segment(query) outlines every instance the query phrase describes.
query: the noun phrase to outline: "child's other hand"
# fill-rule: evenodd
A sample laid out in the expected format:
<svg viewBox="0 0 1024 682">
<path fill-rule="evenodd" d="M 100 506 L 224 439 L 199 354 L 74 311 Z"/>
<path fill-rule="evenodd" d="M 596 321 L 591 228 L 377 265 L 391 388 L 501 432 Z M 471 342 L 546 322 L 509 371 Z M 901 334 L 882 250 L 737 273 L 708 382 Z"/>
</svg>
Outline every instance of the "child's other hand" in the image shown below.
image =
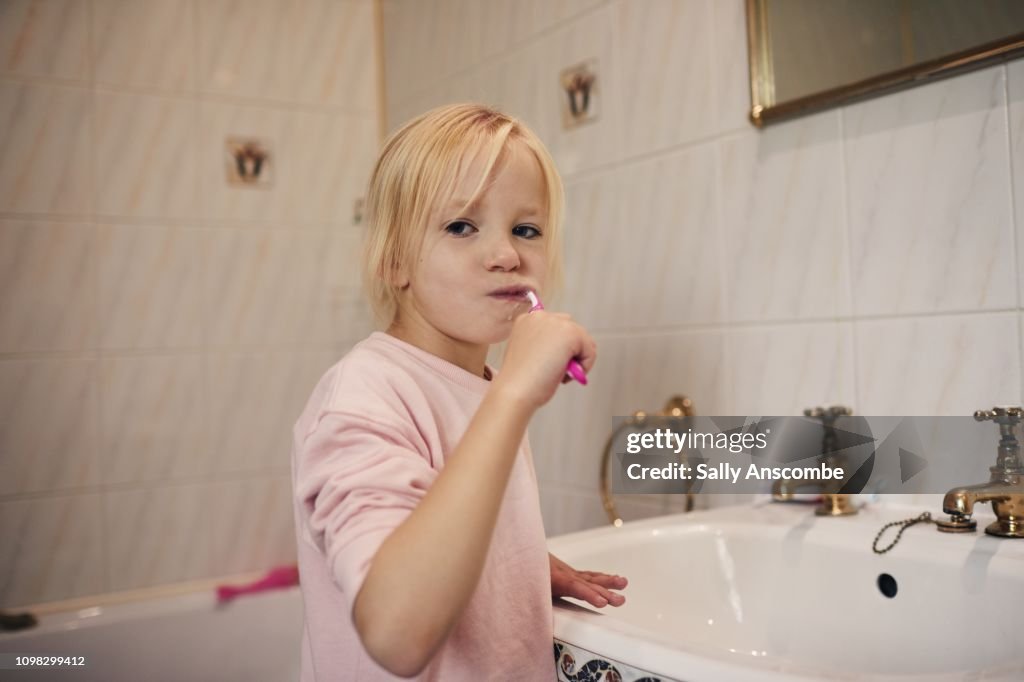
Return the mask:
<svg viewBox="0 0 1024 682">
<path fill-rule="evenodd" d="M 553 555 L 549 553 L 552 593 L 553 597 L 573 597 L 587 602 L 599 608 L 607 605 L 620 606 L 626 601 L 624 596 L 611 591 L 624 589 L 629 581 L 624 577 L 589 571 L 577 571 Z"/>
<path fill-rule="evenodd" d="M 596 359 L 596 344 L 587 331 L 567 314 L 540 310 L 521 315 L 515 321 L 507 346 L 501 370 L 495 381 L 495 385 L 509 391 L 519 399 L 526 401 L 532 408 L 538 408 L 549 401 L 560 384 L 564 382 L 566 367 L 570 359 L 577 358 L 585 371 L 589 373 Z"/>
</svg>

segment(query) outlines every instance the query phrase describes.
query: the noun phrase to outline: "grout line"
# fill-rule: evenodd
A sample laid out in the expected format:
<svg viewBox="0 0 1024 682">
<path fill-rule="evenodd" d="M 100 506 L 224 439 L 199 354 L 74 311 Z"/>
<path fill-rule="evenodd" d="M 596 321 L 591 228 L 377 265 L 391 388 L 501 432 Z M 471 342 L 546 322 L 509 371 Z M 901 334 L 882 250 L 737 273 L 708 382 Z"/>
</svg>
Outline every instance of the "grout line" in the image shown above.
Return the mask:
<svg viewBox="0 0 1024 682">
<path fill-rule="evenodd" d="M 594 179 L 629 167 L 660 160 L 707 144 L 718 143 L 744 134 L 749 131 L 732 131 L 730 132 L 717 132 L 629 156 L 624 156 L 617 159 L 585 168 L 573 173 L 564 174 L 563 178 L 566 183 Z"/>
<path fill-rule="evenodd" d="M 956 310 L 950 311 L 852 316 L 832 316 L 796 319 L 761 320 L 703 323 L 686 323 L 638 328 L 621 328 L 588 326 L 591 332 L 617 338 L 629 338 L 641 336 L 664 335 L 681 332 L 685 333 L 766 329 L 857 322 L 892 321 L 896 322 L 935 318 L 977 317 L 1020 312 L 1015 307 L 983 310 Z"/>
<path fill-rule="evenodd" d="M 205 91 L 200 89 L 164 90 L 149 86 L 95 83 L 90 76 L 90 80 L 86 82 L 55 78 L 5 74 L 0 76 L 0 84 L 35 85 L 54 87 L 64 87 L 106 94 L 143 96 L 175 100 L 187 100 L 191 102 L 209 102 L 227 105 L 303 113 L 317 113 L 355 118 L 374 118 L 378 115 L 374 110 L 367 108 L 355 108 L 326 104 L 308 103 Z"/>
<path fill-rule="evenodd" d="M 1009 82 L 1009 65 L 1003 64 L 1004 76 L 1003 88 L 1004 92 L 1004 117 L 1006 129 L 1006 143 L 1008 152 L 1007 169 L 1009 179 L 1011 240 L 1012 247 L 1016 287 L 1015 296 L 1017 307 L 1021 308 L 1020 285 L 1020 265 L 1018 255 L 1017 230 L 1017 201 L 1015 187 L 1015 174 L 1013 148 L 1013 137 L 1011 130 Z"/>
<path fill-rule="evenodd" d="M 487 56 L 480 56 L 467 67 L 461 68 L 446 74 L 425 84 L 421 89 L 406 91 L 399 105 L 403 105 L 410 101 L 426 95 L 448 82 L 470 75 L 475 70 L 493 66 L 517 51 L 538 42 L 552 34 L 589 15 L 605 11 L 611 4 L 611 0 L 596 3 L 592 6 L 566 18 L 556 22 L 508 46 L 503 50 Z"/>
<path fill-rule="evenodd" d="M 111 359 L 159 357 L 177 357 L 201 354 L 205 352 L 214 351 L 220 354 L 241 356 L 335 352 L 338 343 L 330 341 L 321 343 L 315 344 L 246 345 L 237 344 L 171 347 L 163 348 L 156 347 L 146 348 L 81 349 L 72 351 L 44 351 L 0 352 L 0 362 L 11 361 L 56 360 L 79 360 L 98 359 L 97 355 L 102 349 Z"/>
<path fill-rule="evenodd" d="M 1005 62 L 1002 66 L 1003 71 L 1004 117 L 1006 134 L 1007 156 L 1007 167 L 1009 182 L 1010 206 L 1011 251 L 1014 268 L 1015 299 L 1018 310 L 1021 306 L 1021 299 L 1020 295 L 1021 285 L 1020 259 L 1018 237 L 1016 185 L 1015 181 L 1016 173 L 1014 163 L 1012 126 L 1012 120 L 1010 116 L 1009 66 Z M 1018 393 L 1019 401 L 1024 401 L 1024 345 L 1021 338 L 1021 324 L 1022 318 L 1019 314 L 1016 326 L 1017 333 L 1018 375 Z"/>
<path fill-rule="evenodd" d="M 128 216 L 90 213 L 86 214 L 67 214 L 23 213 L 7 211 L 0 211 L 0 221 L 16 221 L 42 223 L 63 223 L 68 224 L 96 222 L 106 224 L 136 226 L 140 228 L 174 228 L 189 229 L 234 230 L 253 232 L 319 232 L 357 229 L 345 221 L 333 222 L 329 221 L 246 219 L 237 219 L 160 216 Z"/>
<path fill-rule="evenodd" d="M 713 145 L 715 168 L 715 177 L 714 186 L 716 219 L 717 225 L 719 266 L 718 270 L 721 300 L 720 311 L 724 318 L 726 329 L 735 329 L 732 323 L 733 313 L 730 284 L 726 266 L 730 247 L 729 232 L 724 216 L 723 198 L 724 190 L 723 174 L 722 145 L 720 141 L 716 141 Z M 732 335 L 723 331 L 723 359 L 725 387 L 725 401 L 730 411 L 735 410 L 736 400 L 736 379 L 733 366 L 735 357 Z"/>
<path fill-rule="evenodd" d="M 91 244 L 89 269 L 93 296 L 92 341 L 95 348 L 99 348 L 104 309 L 100 280 L 100 249 L 102 242 L 96 216 L 98 207 L 97 170 L 99 165 L 98 152 L 98 101 L 95 77 L 97 67 L 96 62 L 95 7 L 90 1 L 87 8 L 87 47 L 90 130 L 89 157 L 90 176 L 89 181 L 89 212 L 88 216 Z M 95 411 L 94 409 L 96 446 L 93 461 L 97 480 L 101 480 L 104 469 L 103 456 L 104 451 L 102 434 L 104 429 L 103 410 L 103 354 L 93 349 L 85 357 L 92 359 L 92 379 L 94 386 Z M 112 568 L 109 561 L 108 530 L 106 526 L 106 494 L 99 494 L 98 501 L 100 512 L 98 522 L 98 539 L 100 550 L 100 570 L 102 589 L 109 591 L 112 587 Z"/>
<path fill-rule="evenodd" d="M 853 373 L 853 395 L 854 409 L 859 409 L 861 397 L 858 356 L 858 329 L 853 292 L 853 261 L 849 196 L 849 188 L 847 178 L 847 168 L 845 122 L 846 108 L 841 106 L 838 110 L 839 132 L 840 167 L 840 180 L 842 199 L 844 248 L 846 252 L 846 275 L 845 290 L 849 314 L 852 319 L 850 326 L 852 346 L 850 350 Z"/>
<path fill-rule="evenodd" d="M 214 453 L 211 410 L 210 347 L 210 320 L 212 301 L 209 293 L 211 289 L 210 262 L 213 240 L 212 235 L 208 232 L 198 235 L 202 300 L 200 304 L 200 341 L 199 358 L 201 376 L 202 426 L 204 433 L 204 445 L 208 453 Z M 206 141 L 204 102 L 198 99 L 195 103 L 196 131 L 196 173 L 197 193 L 196 197 L 201 215 L 208 216 L 211 201 L 211 190 L 202 179 L 204 175 L 203 171 L 204 145 Z M 193 37 L 192 51 L 193 61 L 192 85 L 198 90 L 200 75 L 203 71 L 200 9 L 197 0 L 190 0 L 192 9 Z M 205 561 L 210 562 L 212 555 L 212 533 L 206 533 Z M 206 463 L 203 478 L 208 479 L 213 465 L 212 461 Z M 200 496 L 201 504 L 205 501 Z"/>
<path fill-rule="evenodd" d="M 286 463 L 273 466 L 235 471 L 214 471 L 198 475 L 149 480 L 99 484 L 0 495 L 0 505 L 8 503 L 69 498 L 95 494 L 105 495 L 111 493 L 147 491 L 256 480 L 269 479 L 290 475 L 290 464 Z"/>
<path fill-rule="evenodd" d="M 374 17 L 374 37 L 376 45 L 375 54 L 377 79 L 377 93 L 378 147 L 382 145 L 388 130 L 388 107 L 386 85 L 386 59 L 383 0 L 372 0 Z"/>
</svg>

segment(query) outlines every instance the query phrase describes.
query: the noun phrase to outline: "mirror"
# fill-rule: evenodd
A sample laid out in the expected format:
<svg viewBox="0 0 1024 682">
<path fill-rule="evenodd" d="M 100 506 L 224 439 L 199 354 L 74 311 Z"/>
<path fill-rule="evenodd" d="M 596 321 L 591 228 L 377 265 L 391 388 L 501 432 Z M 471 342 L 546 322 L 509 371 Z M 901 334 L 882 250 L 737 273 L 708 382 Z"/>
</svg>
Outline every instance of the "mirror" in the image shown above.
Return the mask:
<svg viewBox="0 0 1024 682">
<path fill-rule="evenodd" d="M 1024 55 L 1024 0 L 746 0 L 752 104 L 750 119 L 757 126 L 883 94 L 935 79 L 954 75 Z"/>
</svg>

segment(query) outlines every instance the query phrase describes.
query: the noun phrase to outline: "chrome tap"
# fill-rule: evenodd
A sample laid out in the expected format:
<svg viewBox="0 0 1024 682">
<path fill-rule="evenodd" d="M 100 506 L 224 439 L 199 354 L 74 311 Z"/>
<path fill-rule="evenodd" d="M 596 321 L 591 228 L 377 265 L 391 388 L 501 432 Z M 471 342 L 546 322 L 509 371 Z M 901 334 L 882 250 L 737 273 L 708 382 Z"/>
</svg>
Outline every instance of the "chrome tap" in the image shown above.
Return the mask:
<svg viewBox="0 0 1024 682">
<path fill-rule="evenodd" d="M 858 508 L 851 502 L 850 495 L 837 492 L 842 487 L 843 480 L 808 480 L 778 479 L 773 482 L 772 491 L 772 500 L 780 502 L 794 501 L 794 494 L 798 488 L 814 487 L 821 493 L 821 501 L 814 514 L 821 516 L 841 516 L 857 514 Z M 853 415 L 852 409 L 844 406 L 834 406 L 827 408 L 817 407 L 804 410 L 804 416 L 819 419 L 823 422 L 824 432 L 822 442 L 822 462 L 831 468 L 840 467 L 846 468 L 846 458 L 838 452 L 836 447 L 837 437 L 835 430 L 835 423 L 838 418 Z"/>
<path fill-rule="evenodd" d="M 973 531 L 977 524 L 970 518 L 976 503 L 990 503 L 998 519 L 984 529 L 987 534 L 1003 537 L 1024 538 L 1024 467 L 1021 462 L 1019 442 L 1015 434 L 1015 429 L 1024 416 L 1024 410 L 1020 407 L 996 407 L 991 410 L 975 412 L 974 417 L 977 421 L 995 421 L 999 426 L 1001 435 L 996 465 L 990 468 L 991 478 L 987 483 L 958 487 L 947 492 L 943 501 L 943 511 L 951 517 L 949 521 L 939 522 L 938 529 L 945 532 L 958 532 Z"/>
</svg>

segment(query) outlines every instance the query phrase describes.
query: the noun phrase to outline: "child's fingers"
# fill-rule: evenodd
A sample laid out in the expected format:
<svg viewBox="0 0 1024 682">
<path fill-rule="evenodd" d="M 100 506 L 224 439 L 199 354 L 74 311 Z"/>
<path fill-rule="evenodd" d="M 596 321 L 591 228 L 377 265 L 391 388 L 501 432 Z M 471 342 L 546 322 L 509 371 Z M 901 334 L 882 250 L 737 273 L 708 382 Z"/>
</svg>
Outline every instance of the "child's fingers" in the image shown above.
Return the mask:
<svg viewBox="0 0 1024 682">
<path fill-rule="evenodd" d="M 603 573 L 587 571 L 579 571 L 578 573 L 590 581 L 611 589 L 622 589 L 628 584 L 628 580 L 624 576 L 611 575 Z"/>
<path fill-rule="evenodd" d="M 572 582 L 570 590 L 570 596 L 581 599 L 595 606 L 600 607 L 610 604 L 614 606 L 619 606 L 625 602 L 625 597 L 621 595 L 613 593 L 601 586 L 579 579 Z"/>
<path fill-rule="evenodd" d="M 585 372 L 589 373 L 594 365 L 596 361 L 597 352 L 596 345 L 592 338 L 588 337 L 586 341 L 582 352 L 579 358 Z"/>
</svg>

